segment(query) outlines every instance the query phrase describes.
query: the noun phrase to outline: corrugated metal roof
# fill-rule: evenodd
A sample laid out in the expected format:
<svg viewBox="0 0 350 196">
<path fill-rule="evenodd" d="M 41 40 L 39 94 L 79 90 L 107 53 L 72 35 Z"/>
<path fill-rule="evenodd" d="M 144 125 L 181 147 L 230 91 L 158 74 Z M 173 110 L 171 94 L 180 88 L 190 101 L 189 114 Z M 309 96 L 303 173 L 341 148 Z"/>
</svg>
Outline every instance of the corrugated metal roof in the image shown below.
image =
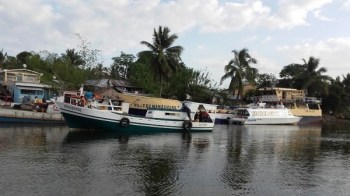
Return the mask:
<svg viewBox="0 0 350 196">
<path fill-rule="evenodd" d="M 128 81 L 122 80 L 106 79 L 101 79 L 99 80 L 89 80 L 85 82 L 86 85 L 90 85 L 100 87 L 135 87 L 131 85 L 130 84 Z"/>
</svg>

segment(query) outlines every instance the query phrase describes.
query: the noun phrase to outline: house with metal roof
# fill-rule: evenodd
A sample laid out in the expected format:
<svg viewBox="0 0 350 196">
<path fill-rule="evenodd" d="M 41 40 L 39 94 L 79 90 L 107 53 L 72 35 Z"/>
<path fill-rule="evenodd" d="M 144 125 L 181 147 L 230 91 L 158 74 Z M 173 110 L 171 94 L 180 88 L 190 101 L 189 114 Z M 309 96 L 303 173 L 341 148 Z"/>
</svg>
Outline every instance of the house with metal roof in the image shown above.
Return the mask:
<svg viewBox="0 0 350 196">
<path fill-rule="evenodd" d="M 139 93 L 143 90 L 142 89 L 134 86 L 129 83 L 128 81 L 124 80 L 106 79 L 101 79 L 97 80 L 87 80 L 84 85 L 91 86 L 92 86 L 96 89 L 109 87 L 113 87 L 114 89 L 120 93 L 126 92 L 127 93 Z"/>
<path fill-rule="evenodd" d="M 13 69 L 9 70 L 5 69 L 0 71 L 0 84 L 4 92 L 3 94 L 7 96 L 7 97 L 11 96 L 12 103 L 18 103 L 18 104 L 22 103 L 23 99 L 30 100 L 34 100 L 36 96 L 39 99 L 47 98 L 48 94 L 47 90 L 50 86 L 40 83 L 40 77 L 44 74 L 27 69 Z M 7 94 L 5 91 L 6 88 Z"/>
</svg>

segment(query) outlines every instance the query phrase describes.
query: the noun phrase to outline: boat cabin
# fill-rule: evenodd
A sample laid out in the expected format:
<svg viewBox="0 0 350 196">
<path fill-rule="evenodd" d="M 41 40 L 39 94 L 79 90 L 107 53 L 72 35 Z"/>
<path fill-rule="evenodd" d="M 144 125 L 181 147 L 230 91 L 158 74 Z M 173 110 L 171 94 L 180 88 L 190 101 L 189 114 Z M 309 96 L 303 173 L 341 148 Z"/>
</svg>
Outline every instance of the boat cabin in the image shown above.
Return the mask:
<svg viewBox="0 0 350 196">
<path fill-rule="evenodd" d="M 256 102 L 265 102 L 269 103 L 273 102 L 294 103 L 299 102 L 312 104 L 321 104 L 321 100 L 314 97 L 308 97 L 306 96 L 306 92 L 303 90 L 301 90 L 290 88 L 268 87 L 270 88 L 262 88 L 258 89 L 259 91 L 259 96 L 255 97 L 253 97 L 253 101 Z"/>
<path fill-rule="evenodd" d="M 163 110 L 151 109 L 147 111 L 146 116 L 146 117 L 151 118 L 164 119 L 179 120 L 183 120 L 187 118 L 187 113 L 182 111 L 176 110 L 178 111 L 172 110 Z"/>
<path fill-rule="evenodd" d="M 153 118 L 165 119 L 180 120 L 187 120 L 189 119 L 188 115 L 190 115 L 191 119 L 192 120 L 196 122 L 214 122 L 217 105 L 199 103 L 187 101 L 183 101 L 183 106 L 184 107 L 179 110 L 154 109 L 149 109 L 147 110 L 146 117 Z"/>
</svg>

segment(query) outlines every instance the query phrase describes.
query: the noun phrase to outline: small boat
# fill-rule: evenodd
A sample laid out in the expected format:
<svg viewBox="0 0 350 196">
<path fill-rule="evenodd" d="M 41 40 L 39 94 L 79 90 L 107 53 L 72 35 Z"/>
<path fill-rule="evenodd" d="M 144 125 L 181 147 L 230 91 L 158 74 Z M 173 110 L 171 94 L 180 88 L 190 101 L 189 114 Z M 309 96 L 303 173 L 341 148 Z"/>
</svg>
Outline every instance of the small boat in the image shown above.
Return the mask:
<svg viewBox="0 0 350 196">
<path fill-rule="evenodd" d="M 190 110 L 152 109 L 148 109 L 145 116 L 141 116 L 129 114 L 129 103 L 111 99 L 102 99 L 93 101 L 83 106 L 76 105 L 71 103 L 59 102 L 55 102 L 69 127 L 73 129 L 88 129 L 109 130 L 121 132 L 128 131 L 145 131 L 149 132 L 162 131 L 212 131 L 214 126 L 215 116 L 215 106 L 207 104 L 186 101 L 182 103 Z M 196 111 L 203 113 L 203 116 L 207 116 L 196 120 Z M 214 113 L 210 113 L 209 111 L 214 111 Z"/>
<path fill-rule="evenodd" d="M 216 113 L 215 124 L 230 124 L 235 115 L 235 110 L 230 108 L 223 108 L 221 107 L 217 109 Z"/>
<path fill-rule="evenodd" d="M 290 109 L 286 108 L 282 105 L 278 105 L 275 107 L 265 107 L 266 103 L 258 103 L 258 105 L 248 105 L 248 107 L 235 109 L 236 113 L 232 121 L 233 124 L 256 125 L 279 125 L 298 124 L 301 119 L 301 117 L 296 116 L 291 113 Z"/>
</svg>

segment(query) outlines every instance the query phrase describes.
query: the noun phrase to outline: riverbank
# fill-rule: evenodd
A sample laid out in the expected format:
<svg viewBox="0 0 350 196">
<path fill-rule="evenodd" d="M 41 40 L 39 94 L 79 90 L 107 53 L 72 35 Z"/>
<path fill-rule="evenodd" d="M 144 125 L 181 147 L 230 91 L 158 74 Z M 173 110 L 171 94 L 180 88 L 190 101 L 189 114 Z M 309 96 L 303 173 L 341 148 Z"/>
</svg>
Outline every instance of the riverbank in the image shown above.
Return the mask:
<svg viewBox="0 0 350 196">
<path fill-rule="evenodd" d="M 338 116 L 327 114 L 323 114 L 322 117 L 322 123 L 330 124 L 335 123 L 350 123 L 350 120 L 348 119 L 346 119 L 340 116 Z"/>
</svg>

